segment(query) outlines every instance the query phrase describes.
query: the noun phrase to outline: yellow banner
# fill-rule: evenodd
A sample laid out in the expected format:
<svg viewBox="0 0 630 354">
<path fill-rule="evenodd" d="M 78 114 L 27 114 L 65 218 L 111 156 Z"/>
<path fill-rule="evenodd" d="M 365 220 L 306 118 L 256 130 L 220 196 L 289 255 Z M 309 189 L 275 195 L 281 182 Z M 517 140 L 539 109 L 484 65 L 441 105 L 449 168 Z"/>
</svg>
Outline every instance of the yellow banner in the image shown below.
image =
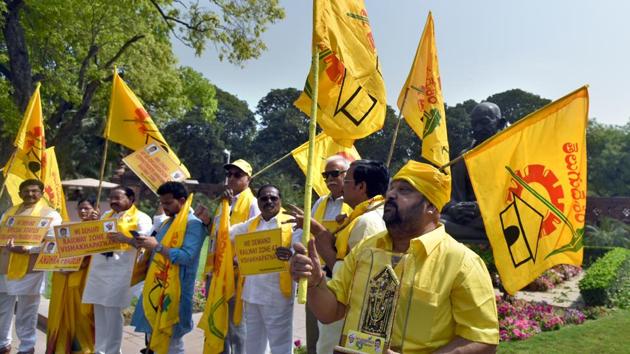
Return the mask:
<svg viewBox="0 0 630 354">
<path fill-rule="evenodd" d="M 422 141 L 422 157 L 439 167 L 449 162 L 449 147 L 447 135 L 446 120 L 437 53 L 432 14 L 429 13 L 415 56 L 414 60 L 407 79 L 400 93 L 397 104 L 406 121 Z"/>
<path fill-rule="evenodd" d="M 13 239 L 15 245 L 28 246 L 39 246 L 48 231 L 52 218 L 35 216 L 20 216 L 14 215 L 5 217 L 0 226 L 0 244 L 5 245 L 9 239 Z"/>
<path fill-rule="evenodd" d="M 350 162 L 357 160 L 361 158 L 358 152 L 354 146 L 347 147 L 337 143 L 330 137 L 323 133 L 321 133 L 315 138 L 314 161 L 313 170 L 316 173 L 313 177 L 313 188 L 318 195 L 322 196 L 329 193 L 326 183 L 321 173 L 324 171 L 327 158 L 336 155 L 342 156 Z M 302 171 L 306 174 L 308 162 L 308 141 L 291 152 L 291 154 Z"/>
<path fill-rule="evenodd" d="M 107 219 L 68 224 L 63 224 L 55 227 L 55 236 L 57 243 L 57 248 L 61 258 L 76 257 L 121 250 L 121 244 L 110 240 L 106 234 L 110 232 L 117 232 L 117 219 Z"/>
<path fill-rule="evenodd" d="M 315 22 L 313 32 L 313 47 L 319 46 L 319 73 L 314 73 L 311 67 L 303 92 L 294 104 L 310 117 L 314 74 L 319 76 L 318 97 L 318 123 L 327 135 L 349 147 L 354 140 L 363 138 L 382 128 L 386 110 L 386 93 L 371 29 L 363 0 L 348 0 L 346 1 L 318 1 L 319 11 L 315 15 Z"/>
<path fill-rule="evenodd" d="M 168 181 L 183 181 L 190 177 L 187 170 L 182 169 L 178 161 L 161 146 L 155 143 L 151 143 L 138 150 L 122 159 L 123 161 L 153 192 L 157 193 L 159 186 Z"/>
<path fill-rule="evenodd" d="M 238 261 L 240 274 L 245 275 L 252 275 L 270 273 L 275 273 L 287 270 L 287 263 L 280 260 L 276 257 L 275 252 L 277 248 L 282 246 L 282 241 L 281 228 L 267 230 L 257 231 L 236 236 L 234 240 L 236 255 Z"/>
<path fill-rule="evenodd" d="M 74 271 L 79 270 L 83 260 L 83 257 L 60 258 L 57 249 L 56 241 L 52 240 L 45 241 L 41 251 L 37 258 L 35 265 L 33 269 L 37 271 Z"/>
<path fill-rule="evenodd" d="M 485 225 L 486 232 L 492 247 L 495 262 L 505 288 L 511 295 L 528 284 L 548 268 L 558 264 L 581 265 L 586 207 L 587 173 L 586 134 L 589 101 L 587 88 L 583 87 L 533 113 L 468 153 L 464 157 Z"/>
</svg>

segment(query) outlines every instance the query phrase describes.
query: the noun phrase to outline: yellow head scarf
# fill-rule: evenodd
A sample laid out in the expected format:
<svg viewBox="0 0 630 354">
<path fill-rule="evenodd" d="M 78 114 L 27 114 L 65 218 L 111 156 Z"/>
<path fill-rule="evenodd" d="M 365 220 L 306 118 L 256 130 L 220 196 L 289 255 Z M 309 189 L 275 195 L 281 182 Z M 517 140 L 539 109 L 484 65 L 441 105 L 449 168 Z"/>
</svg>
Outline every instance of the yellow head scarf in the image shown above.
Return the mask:
<svg viewBox="0 0 630 354">
<path fill-rule="evenodd" d="M 446 203 L 450 200 L 451 190 L 451 176 L 441 172 L 432 165 L 411 160 L 406 165 L 402 167 L 392 180 L 403 180 L 411 184 L 417 190 L 421 193 L 440 211 Z"/>
</svg>

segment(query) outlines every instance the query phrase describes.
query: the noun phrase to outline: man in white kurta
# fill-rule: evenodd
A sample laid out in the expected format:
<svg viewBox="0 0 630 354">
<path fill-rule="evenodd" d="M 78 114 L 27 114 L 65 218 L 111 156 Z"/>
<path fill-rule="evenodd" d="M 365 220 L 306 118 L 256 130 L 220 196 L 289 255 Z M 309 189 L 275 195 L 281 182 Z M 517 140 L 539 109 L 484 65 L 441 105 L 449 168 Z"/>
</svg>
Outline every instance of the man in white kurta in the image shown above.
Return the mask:
<svg viewBox="0 0 630 354">
<path fill-rule="evenodd" d="M 24 275 L 21 279 L 13 280 L 8 280 L 6 275 L 0 275 L 0 354 L 10 348 L 13 316 L 15 310 L 16 333 L 20 341 L 18 352 L 33 353 L 36 342 L 36 330 L 38 309 L 40 302 L 40 297 L 43 287 L 44 272 L 31 272 Z M 62 220 L 60 214 L 47 206 L 47 202 L 42 199 L 44 186 L 39 180 L 26 180 L 20 184 L 19 191 L 23 203 L 10 210 L 13 215 L 40 216 L 52 218 L 46 237 L 54 238 L 54 226 L 59 225 Z M 36 254 L 40 252 L 40 247 L 6 247 L 17 253 L 23 253 Z M 6 213 L 2 215 L 2 220 L 7 217 Z M 9 256 L 8 251 L 1 256 Z"/>
<path fill-rule="evenodd" d="M 287 297 L 281 292 L 280 278 L 278 273 L 246 276 L 242 296 L 245 305 L 244 312 L 247 331 L 246 330 L 245 350 L 246 354 L 264 354 L 268 343 L 272 354 L 292 354 L 293 314 L 293 305 L 295 284 L 292 283 L 291 294 Z M 243 223 L 235 225 L 229 230 L 232 238 L 250 232 L 250 224 L 254 222 L 259 223 L 253 232 L 278 228 L 282 226 L 281 203 L 281 196 L 277 187 L 271 185 L 267 185 L 260 188 L 257 195 L 258 205 L 262 214 Z M 300 240 L 300 232 L 292 232 L 291 245 Z"/>
<path fill-rule="evenodd" d="M 95 332 L 95 352 L 101 354 L 120 354 L 124 321 L 122 311 L 131 304 L 131 279 L 136 256 L 136 249 L 132 246 L 126 251 L 105 253 L 92 256 L 91 262 L 83 297 L 83 303 L 94 305 Z M 142 235 L 149 235 L 152 228 L 152 219 L 146 214 L 136 209 L 133 203 L 136 197 L 132 189 L 121 187 L 112 190 L 109 197 L 112 210 L 103 214 L 102 218 L 117 218 L 119 230 L 121 225 Z M 111 234 L 112 239 L 122 243 L 133 245 L 133 239 L 130 239 L 119 233 Z"/>
</svg>

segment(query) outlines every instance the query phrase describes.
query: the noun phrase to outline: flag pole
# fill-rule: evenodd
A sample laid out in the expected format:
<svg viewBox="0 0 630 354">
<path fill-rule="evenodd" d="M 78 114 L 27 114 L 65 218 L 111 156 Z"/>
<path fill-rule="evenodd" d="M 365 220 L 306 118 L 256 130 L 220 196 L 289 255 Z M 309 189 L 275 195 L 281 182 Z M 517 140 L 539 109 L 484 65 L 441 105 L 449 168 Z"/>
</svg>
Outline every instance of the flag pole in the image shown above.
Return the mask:
<svg viewBox="0 0 630 354">
<path fill-rule="evenodd" d="M 292 155 L 292 151 L 290 151 L 290 152 L 281 157 L 273 162 L 269 164 L 263 168 L 252 175 L 252 179 L 253 178 L 261 174 L 272 167 L 284 160 Z"/>
<path fill-rule="evenodd" d="M 302 242 L 308 249 L 308 245 L 310 238 L 312 191 L 313 170 L 315 141 L 316 135 L 317 112 L 319 77 L 319 47 L 317 43 L 314 43 L 312 58 L 312 67 L 313 81 L 311 99 L 311 114 L 309 128 L 308 161 L 306 173 L 306 177 L 304 201 L 303 231 Z M 299 304 L 306 304 L 308 280 L 304 277 L 299 279 L 298 290 L 297 295 Z M 313 0 L 313 26 L 315 29 L 318 10 L 318 0 Z"/>
<path fill-rule="evenodd" d="M 394 149 L 396 142 L 400 124 L 402 117 L 402 112 L 406 103 L 406 100 L 408 92 L 408 88 L 406 88 L 405 91 L 404 99 L 399 111 L 395 128 L 394 133 L 392 139 L 392 141 L 386 162 L 386 167 L 389 168 L 393 155 Z"/>
<path fill-rule="evenodd" d="M 102 191 L 102 182 L 103 182 L 106 163 L 107 158 L 108 146 L 110 130 L 111 121 L 112 103 L 113 101 L 110 97 L 110 102 L 108 114 L 106 123 L 105 132 L 105 142 L 101 162 L 99 178 L 99 183 L 97 192 L 96 203 L 97 208 L 100 208 L 100 199 Z M 114 66 L 114 71 L 112 83 L 112 92 L 113 92 L 115 84 L 117 73 L 117 68 L 118 67 Z"/>
<path fill-rule="evenodd" d="M 8 166 L 6 167 L 6 171 L 2 171 L 5 176 L 3 180 L 2 185 L 0 189 L 0 199 L 1 199 L 6 188 L 6 183 L 10 172 L 14 163 L 15 157 L 16 157 L 17 149 L 15 149 L 15 150 L 11 156 L 9 162 Z"/>
</svg>

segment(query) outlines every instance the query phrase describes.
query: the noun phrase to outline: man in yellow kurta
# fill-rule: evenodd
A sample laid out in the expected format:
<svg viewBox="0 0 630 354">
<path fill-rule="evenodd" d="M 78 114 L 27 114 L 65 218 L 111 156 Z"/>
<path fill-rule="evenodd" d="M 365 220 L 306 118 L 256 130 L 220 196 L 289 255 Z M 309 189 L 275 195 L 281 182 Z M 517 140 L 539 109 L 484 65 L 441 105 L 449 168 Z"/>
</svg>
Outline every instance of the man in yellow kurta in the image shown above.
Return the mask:
<svg viewBox="0 0 630 354">
<path fill-rule="evenodd" d="M 360 262 L 363 251 L 371 249 L 382 250 L 406 254 L 405 264 L 414 267 L 413 277 L 403 277 L 391 338 L 391 351 L 408 353 L 431 352 L 450 352 L 458 349 L 471 353 L 492 352 L 499 341 L 497 312 L 494 293 L 489 274 L 482 260 L 473 252 L 449 236 L 439 222 L 439 212 L 450 197 L 449 177 L 427 164 L 410 161 L 395 175 L 387 192 L 383 218 L 388 229 L 365 240 L 353 249 L 331 281 L 327 281 L 322 270 L 314 242 L 309 242 L 309 256 L 305 256 L 306 248 L 300 244 L 293 245 L 297 254 L 291 259 L 291 270 L 293 278 L 307 277 L 309 285 L 308 294 L 308 304 L 319 320 L 326 323 L 336 321 L 345 317 L 346 323 L 341 345 L 345 345 L 349 328 L 358 327 L 358 319 L 363 308 L 364 291 L 369 271 L 363 268 L 371 264 Z"/>
<path fill-rule="evenodd" d="M 8 275 L 0 275 L 0 353 L 9 353 L 11 341 L 11 324 L 15 308 L 16 333 L 21 342 L 18 349 L 20 353 L 33 353 L 36 342 L 36 331 L 37 317 L 44 276 L 44 272 L 33 272 L 30 268 L 39 251 L 39 247 L 12 246 L 14 242 L 10 241 L 1 253 L 1 257 L 9 257 Z M 2 218 L 14 215 L 27 216 L 39 216 L 52 218 L 46 238 L 54 237 L 53 226 L 61 224 L 61 217 L 59 213 L 49 207 L 46 201 L 42 199 L 44 186 L 39 180 L 27 179 L 20 184 L 19 193 L 23 202 L 9 209 Z"/>
<path fill-rule="evenodd" d="M 228 199 L 230 206 L 230 225 L 235 225 L 246 221 L 260 214 L 257 201 L 249 186 L 253 171 L 251 165 L 243 159 L 239 159 L 223 166 L 226 171 L 226 189 L 223 197 Z M 224 353 L 228 354 L 235 353 L 242 353 L 244 349 L 245 333 L 245 325 L 241 318 L 242 314 L 242 301 L 236 296 L 229 301 L 230 320 L 228 332 L 225 339 Z M 210 219 L 205 208 L 198 209 L 196 215 L 203 221 L 206 226 L 211 228 L 209 237 L 208 254 L 206 261 L 205 271 L 208 275 L 206 285 L 206 294 L 210 285 L 214 256 L 219 219 L 222 212 L 221 206 L 216 211 L 212 221 Z M 237 285 L 237 293 L 242 294 L 243 280 L 240 276 Z M 238 278 L 238 269 L 235 265 L 235 274 Z"/>
<path fill-rule="evenodd" d="M 311 232 L 315 237 L 317 250 L 326 264 L 325 270 L 326 276 L 330 279 L 343 263 L 344 258 L 353 247 L 365 238 L 385 230 L 385 224 L 382 217 L 383 213 L 383 197 L 389 181 L 389 174 L 387 169 L 380 161 L 366 160 L 357 160 L 352 162 L 343 177 L 343 201 L 353 209 L 346 217 L 344 221 L 333 230 L 329 230 L 317 220 L 318 212 L 312 213 L 315 217 L 311 224 Z M 324 325 L 320 323 L 319 327 L 320 335 L 317 342 L 317 353 L 330 353 L 339 340 L 343 325 L 343 321 L 336 321 L 335 323 Z M 291 208 L 290 215 L 296 217 L 297 227 L 301 227 L 301 211 L 296 208 Z"/>
</svg>

